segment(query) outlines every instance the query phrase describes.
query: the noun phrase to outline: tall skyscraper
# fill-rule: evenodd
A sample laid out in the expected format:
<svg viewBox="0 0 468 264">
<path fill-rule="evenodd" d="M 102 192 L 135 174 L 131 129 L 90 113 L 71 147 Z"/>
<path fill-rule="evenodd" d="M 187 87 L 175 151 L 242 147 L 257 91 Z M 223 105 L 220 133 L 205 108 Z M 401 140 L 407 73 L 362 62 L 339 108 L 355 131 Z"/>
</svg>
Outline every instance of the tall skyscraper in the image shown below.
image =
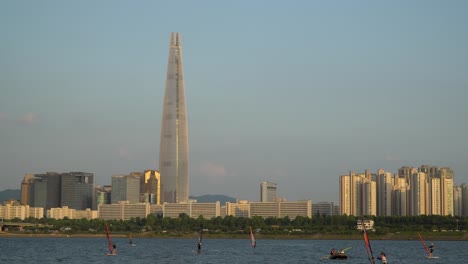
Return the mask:
<svg viewBox="0 0 468 264">
<path fill-rule="evenodd" d="M 171 33 L 168 66 L 163 107 L 163 113 L 161 125 L 160 144 L 159 167 L 161 178 L 161 187 L 162 191 L 161 202 L 174 203 L 184 202 L 188 201 L 189 193 L 188 154 L 188 136 L 186 106 L 185 92 L 183 72 L 182 56 L 181 37 L 180 33 Z"/>
<path fill-rule="evenodd" d="M 276 183 L 268 182 L 265 181 L 260 184 L 261 200 L 261 202 L 276 202 L 277 200 L 277 185 Z"/>
</svg>

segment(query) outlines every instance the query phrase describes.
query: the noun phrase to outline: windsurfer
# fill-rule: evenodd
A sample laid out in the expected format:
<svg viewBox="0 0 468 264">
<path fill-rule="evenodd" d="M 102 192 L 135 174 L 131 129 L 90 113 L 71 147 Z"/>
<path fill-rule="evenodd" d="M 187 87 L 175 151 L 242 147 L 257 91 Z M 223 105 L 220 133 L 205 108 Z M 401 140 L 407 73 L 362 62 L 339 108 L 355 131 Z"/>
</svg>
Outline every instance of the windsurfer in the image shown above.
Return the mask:
<svg viewBox="0 0 468 264">
<path fill-rule="evenodd" d="M 112 254 L 114 254 L 115 256 L 116 252 L 116 243 L 114 242 L 112 246 Z"/>
<path fill-rule="evenodd" d="M 386 256 L 384 252 L 381 252 L 380 256 L 377 257 L 377 259 L 381 260 L 381 263 L 386 264 L 387 262 Z"/>
<path fill-rule="evenodd" d="M 333 247 L 330 252 L 330 254 L 332 257 L 335 253 L 336 255 L 336 251 Z"/>
<path fill-rule="evenodd" d="M 201 241 L 199 241 L 197 245 L 198 251 L 199 254 L 201 251 Z"/>
<path fill-rule="evenodd" d="M 429 247 L 430 254 L 429 252 L 429 257 L 432 257 L 433 255 L 434 248 L 434 244 L 432 242 L 430 246 Z"/>
</svg>

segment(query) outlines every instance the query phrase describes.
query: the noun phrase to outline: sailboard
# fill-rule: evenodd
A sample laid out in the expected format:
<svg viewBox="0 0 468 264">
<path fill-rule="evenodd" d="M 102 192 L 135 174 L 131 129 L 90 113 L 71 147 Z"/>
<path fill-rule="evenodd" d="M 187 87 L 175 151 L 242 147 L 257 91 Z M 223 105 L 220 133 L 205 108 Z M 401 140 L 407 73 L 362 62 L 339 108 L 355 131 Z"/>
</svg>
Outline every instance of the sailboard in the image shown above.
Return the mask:
<svg viewBox="0 0 468 264">
<path fill-rule="evenodd" d="M 372 249 L 368 236 L 366 229 L 363 223 L 362 225 L 363 229 L 364 239 L 365 246 L 369 261 L 371 264 L 375 264 L 375 260 Z"/>
<path fill-rule="evenodd" d="M 426 258 L 435 259 L 440 257 L 434 256 L 430 256 L 431 255 L 430 251 L 421 235 L 420 234 L 418 231 L 418 235 L 420 240 L 426 251 L 428 255 L 428 256 L 425 256 Z"/>
<path fill-rule="evenodd" d="M 106 253 L 107 256 L 115 256 L 116 254 L 113 249 L 114 249 L 113 246 L 110 235 L 110 232 L 107 224 L 106 222 L 105 227 L 106 235 L 108 242 L 109 253 Z"/>
<path fill-rule="evenodd" d="M 251 247 L 254 248 L 256 247 L 256 242 L 252 229 L 251 225 L 250 227 L 250 233 Z"/>
</svg>

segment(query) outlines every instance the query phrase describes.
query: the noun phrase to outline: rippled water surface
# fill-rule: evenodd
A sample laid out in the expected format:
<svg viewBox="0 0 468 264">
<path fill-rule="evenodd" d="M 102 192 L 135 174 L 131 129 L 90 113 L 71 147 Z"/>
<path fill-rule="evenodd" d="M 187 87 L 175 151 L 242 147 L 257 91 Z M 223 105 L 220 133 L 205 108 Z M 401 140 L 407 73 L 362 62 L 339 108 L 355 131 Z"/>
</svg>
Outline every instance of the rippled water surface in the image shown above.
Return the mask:
<svg viewBox="0 0 468 264">
<path fill-rule="evenodd" d="M 257 248 L 252 249 L 248 237 L 244 240 L 236 239 L 204 239 L 201 255 L 196 253 L 196 239 L 134 239 L 136 247 L 129 247 L 127 239 L 121 238 L 114 239 L 117 244 L 117 256 L 106 256 L 107 250 L 107 238 L 0 238 L 0 263 L 100 263 L 240 263 L 244 264 L 253 263 L 368 263 L 363 241 L 347 240 L 257 240 Z M 389 264 L 396 263 L 468 263 L 467 241 L 435 241 L 435 255 L 441 257 L 437 259 L 425 259 L 425 251 L 419 241 L 380 241 L 371 241 L 375 254 L 385 251 Z M 349 255 L 348 260 L 331 260 L 321 258 L 327 254 L 332 247 L 337 248 L 353 247 L 345 252 Z"/>
</svg>

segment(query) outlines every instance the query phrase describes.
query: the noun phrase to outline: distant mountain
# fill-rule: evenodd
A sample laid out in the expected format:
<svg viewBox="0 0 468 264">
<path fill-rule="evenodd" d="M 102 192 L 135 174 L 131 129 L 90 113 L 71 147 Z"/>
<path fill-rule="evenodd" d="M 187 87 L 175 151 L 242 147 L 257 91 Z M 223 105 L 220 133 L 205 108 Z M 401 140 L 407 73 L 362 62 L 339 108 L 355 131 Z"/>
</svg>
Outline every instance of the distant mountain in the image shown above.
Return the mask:
<svg viewBox="0 0 468 264">
<path fill-rule="evenodd" d="M 13 199 L 20 200 L 20 192 L 19 188 L 18 190 L 6 189 L 8 190 L 0 191 L 0 202 L 2 205 L 4 200 L 8 200 Z"/>
<path fill-rule="evenodd" d="M 223 195 L 203 195 L 201 196 L 191 196 L 188 198 L 193 199 L 198 201 L 196 202 L 205 203 L 220 201 L 220 205 L 224 205 L 227 202 L 236 202 L 236 199 L 234 198 Z"/>
</svg>

